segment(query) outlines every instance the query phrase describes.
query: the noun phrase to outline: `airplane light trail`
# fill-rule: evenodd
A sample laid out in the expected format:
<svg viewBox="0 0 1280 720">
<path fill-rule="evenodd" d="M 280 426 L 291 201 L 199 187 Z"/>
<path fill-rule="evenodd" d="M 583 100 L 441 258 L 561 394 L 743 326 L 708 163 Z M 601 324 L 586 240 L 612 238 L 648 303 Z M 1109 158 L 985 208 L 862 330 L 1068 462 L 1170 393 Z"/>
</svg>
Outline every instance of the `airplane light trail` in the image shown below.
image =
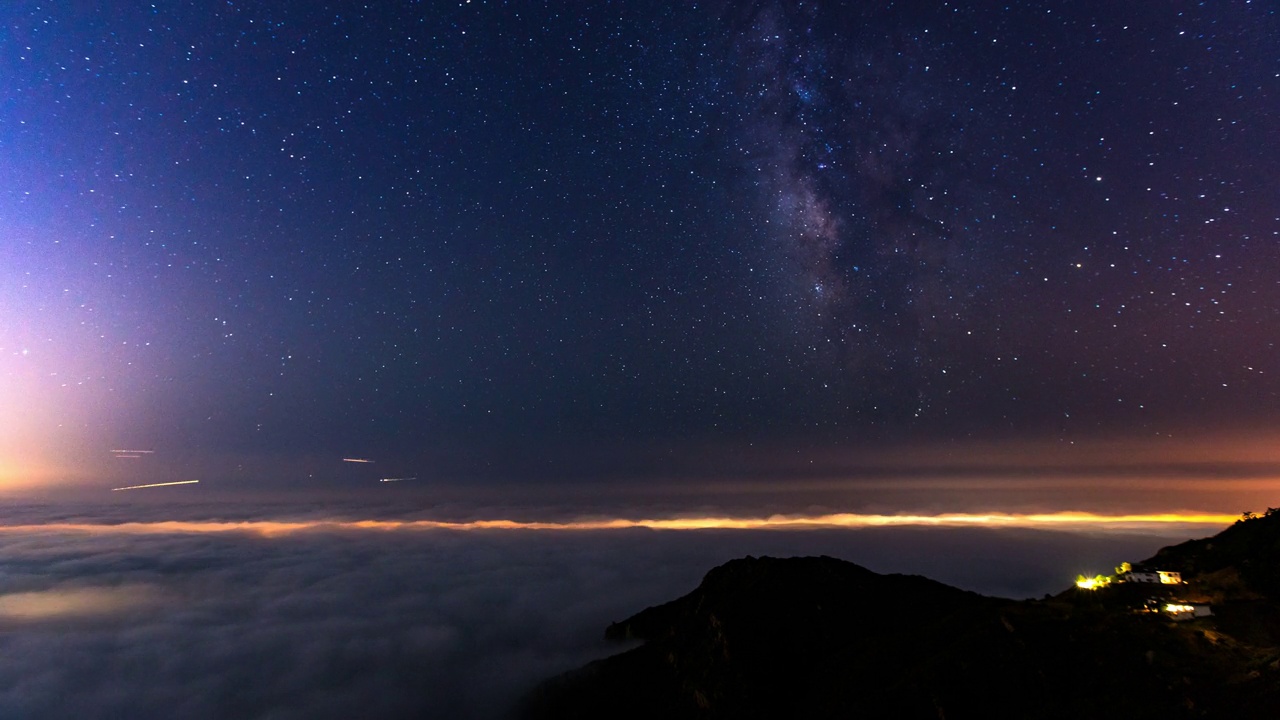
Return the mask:
<svg viewBox="0 0 1280 720">
<path fill-rule="evenodd" d="M 113 488 L 112 491 L 132 490 L 159 487 L 182 485 L 198 483 L 200 480 L 186 480 L 182 481 L 178 481 L 158 483 Z"/>
<path fill-rule="evenodd" d="M 156 452 L 152 450 L 142 450 L 120 449 L 109 450 L 111 453 L 118 454 L 138 455 L 151 454 Z"/>
<path fill-rule="evenodd" d="M 811 516 L 731 517 L 702 517 L 655 519 L 607 519 L 572 521 L 522 521 L 501 519 L 464 521 L 422 520 L 179 521 L 135 522 L 114 524 L 58 523 L 27 525 L 0 525 L 0 532 L 26 532 L 51 531 L 135 534 L 192 534 L 226 532 L 246 532 L 268 537 L 308 531 L 484 530 L 535 531 L 603 531 L 641 528 L 655 530 L 760 530 L 851 529 L 873 527 L 908 526 L 1012 528 L 1043 528 L 1061 530 L 1100 530 L 1129 531 L 1175 525 L 1220 528 L 1238 520 L 1236 515 L 1201 513 L 1178 513 L 1107 515 L 1077 512 L 1060 512 L 1037 514 L 864 515 L 847 513 Z"/>
<path fill-rule="evenodd" d="M 416 480 L 416 477 L 390 477 L 386 478 L 380 478 L 378 482 L 395 482 Z"/>
<path fill-rule="evenodd" d="M 356 463 L 373 463 L 374 461 L 369 459 L 361 458 L 345 458 L 341 458 L 343 462 Z"/>
</svg>

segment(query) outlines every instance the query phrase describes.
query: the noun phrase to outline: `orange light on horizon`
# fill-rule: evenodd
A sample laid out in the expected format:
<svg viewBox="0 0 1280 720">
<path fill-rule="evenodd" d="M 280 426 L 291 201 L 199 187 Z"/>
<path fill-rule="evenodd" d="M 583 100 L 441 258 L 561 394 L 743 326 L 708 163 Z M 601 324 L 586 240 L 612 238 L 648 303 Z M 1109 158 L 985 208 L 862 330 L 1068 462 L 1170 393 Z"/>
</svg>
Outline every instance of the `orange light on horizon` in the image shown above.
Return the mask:
<svg viewBox="0 0 1280 720">
<path fill-rule="evenodd" d="M 65 468 L 56 465 L 43 463 L 38 459 L 32 459 L 9 457 L 0 454 L 0 493 L 18 491 L 45 486 L 55 483 L 66 474 Z"/>
<path fill-rule="evenodd" d="M 778 515 L 767 517 L 701 517 L 640 519 L 614 518 L 561 521 L 526 521 L 503 519 L 459 521 L 437 520 L 344 520 L 340 519 L 287 521 L 166 521 L 117 523 L 60 523 L 17 525 L 0 525 L 0 531 L 9 533 L 50 531 L 125 534 L 188 534 L 234 532 L 273 536 L 312 531 L 406 531 L 441 530 L 464 531 L 603 531 L 633 529 L 668 531 L 691 530 L 769 530 L 846 529 L 904 526 L 1010 528 L 1037 528 L 1061 530 L 1130 530 L 1172 525 L 1219 527 L 1236 521 L 1238 516 L 1195 512 L 1181 513 L 1106 515 L 1076 512 L 1037 514 L 1000 514 L 883 515 L 846 513 L 810 516 Z"/>
</svg>

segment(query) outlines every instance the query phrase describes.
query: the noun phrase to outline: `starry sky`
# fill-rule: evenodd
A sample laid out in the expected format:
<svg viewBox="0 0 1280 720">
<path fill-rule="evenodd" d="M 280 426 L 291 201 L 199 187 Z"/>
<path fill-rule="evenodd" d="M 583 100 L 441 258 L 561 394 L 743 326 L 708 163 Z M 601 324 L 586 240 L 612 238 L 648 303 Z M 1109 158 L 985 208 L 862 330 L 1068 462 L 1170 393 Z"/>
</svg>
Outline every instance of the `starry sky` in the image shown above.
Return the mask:
<svg viewBox="0 0 1280 720">
<path fill-rule="evenodd" d="M 180 480 L 285 490 L 406 475 L 424 482 L 542 486 L 747 478 L 771 487 L 797 478 L 1087 472 L 1267 480 L 1280 475 L 1280 17 L 1273 2 L 592 2 L 14 2 L 0 9 L 0 485 L 27 488 Z M 377 459 L 366 478 L 341 457 Z M 114 459 L 112 449 L 154 450 L 142 458 Z"/>
<path fill-rule="evenodd" d="M 38 720 L 107 714 L 135 718 L 498 718 L 537 682 L 618 650 L 599 638 L 605 624 L 690 591 L 709 568 L 741 555 L 834 555 L 882 572 L 919 573 L 965 589 L 1012 598 L 1037 597 L 1280 503 L 1280 7 L 1274 1 L 797 2 L 200 0 L 0 2 L 0 716 Z"/>
</svg>

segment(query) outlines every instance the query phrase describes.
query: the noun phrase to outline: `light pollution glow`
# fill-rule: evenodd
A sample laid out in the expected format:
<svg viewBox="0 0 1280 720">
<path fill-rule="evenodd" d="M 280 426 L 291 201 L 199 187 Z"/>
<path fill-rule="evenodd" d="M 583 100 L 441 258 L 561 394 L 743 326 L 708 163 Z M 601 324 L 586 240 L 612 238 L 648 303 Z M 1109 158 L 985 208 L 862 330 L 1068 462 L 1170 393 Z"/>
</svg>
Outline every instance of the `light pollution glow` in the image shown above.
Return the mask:
<svg viewBox="0 0 1280 720">
<path fill-rule="evenodd" d="M 156 588 L 138 585 L 127 586 L 74 588 L 0 594 L 0 621 L 17 622 L 30 622 L 81 617 L 108 614 L 157 601 Z"/>
<path fill-rule="evenodd" d="M 1110 515 L 1076 512 L 1058 512 L 1039 514 L 989 514 L 889 515 L 843 513 L 811 516 L 781 515 L 766 517 L 693 517 L 658 519 L 588 519 L 572 521 L 521 521 L 504 519 L 459 521 L 433 520 L 404 520 L 196 521 L 129 522 L 116 524 L 58 523 L 22 525 L 0 525 L 0 532 L 81 532 L 97 534 L 190 534 L 236 532 L 272 536 L 311 531 L 335 531 L 370 530 L 374 531 L 419 530 L 604 531 L 640 528 L 658 530 L 786 530 L 857 528 L 903 526 L 1014 528 L 1036 528 L 1062 530 L 1104 530 L 1123 531 L 1171 525 L 1220 527 L 1238 520 L 1236 515 L 1185 513 Z"/>
</svg>

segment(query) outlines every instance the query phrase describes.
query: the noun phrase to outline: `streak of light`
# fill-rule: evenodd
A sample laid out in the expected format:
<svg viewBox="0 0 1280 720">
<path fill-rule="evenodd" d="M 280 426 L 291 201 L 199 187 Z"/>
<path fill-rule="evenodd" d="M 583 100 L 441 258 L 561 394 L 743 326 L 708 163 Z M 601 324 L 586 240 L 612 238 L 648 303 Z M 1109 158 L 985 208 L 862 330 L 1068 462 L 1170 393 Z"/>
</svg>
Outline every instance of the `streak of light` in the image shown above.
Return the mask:
<svg viewBox="0 0 1280 720">
<path fill-rule="evenodd" d="M 113 488 L 112 491 L 132 490 L 150 488 L 172 486 L 198 483 L 200 480 L 186 480 L 180 481 L 165 482 Z"/>
<path fill-rule="evenodd" d="M 1100 530 L 1131 531 L 1175 525 L 1209 528 L 1226 526 L 1237 520 L 1239 516 L 1207 513 L 1178 513 L 1107 515 L 1077 512 L 1059 512 L 1038 514 L 1010 514 L 868 515 L 847 513 L 812 516 L 730 517 L 700 517 L 644 519 L 617 518 L 570 521 L 523 521 L 503 519 L 460 521 L 430 520 L 182 521 L 132 522 L 115 524 L 57 523 L 26 525 L 0 525 L 0 532 L 24 532 L 55 531 L 130 534 L 167 534 L 241 532 L 270 536 L 309 531 L 344 530 L 372 530 L 376 531 L 421 530 L 604 531 L 640 528 L 665 531 L 718 529 L 743 530 L 788 530 L 857 528 L 903 526 L 1016 528 L 1044 528 L 1060 530 Z"/>
<path fill-rule="evenodd" d="M 342 460 L 343 462 L 356 463 L 373 463 L 374 461 L 369 459 L 361 458 L 348 458 L 344 457 Z"/>
<path fill-rule="evenodd" d="M 152 454 L 156 451 L 150 450 L 143 450 L 121 449 L 115 449 L 110 451 L 111 453 L 118 454 L 141 455 Z"/>
<path fill-rule="evenodd" d="M 380 478 L 378 482 L 395 482 L 416 480 L 416 477 L 390 477 L 386 478 Z"/>
</svg>

